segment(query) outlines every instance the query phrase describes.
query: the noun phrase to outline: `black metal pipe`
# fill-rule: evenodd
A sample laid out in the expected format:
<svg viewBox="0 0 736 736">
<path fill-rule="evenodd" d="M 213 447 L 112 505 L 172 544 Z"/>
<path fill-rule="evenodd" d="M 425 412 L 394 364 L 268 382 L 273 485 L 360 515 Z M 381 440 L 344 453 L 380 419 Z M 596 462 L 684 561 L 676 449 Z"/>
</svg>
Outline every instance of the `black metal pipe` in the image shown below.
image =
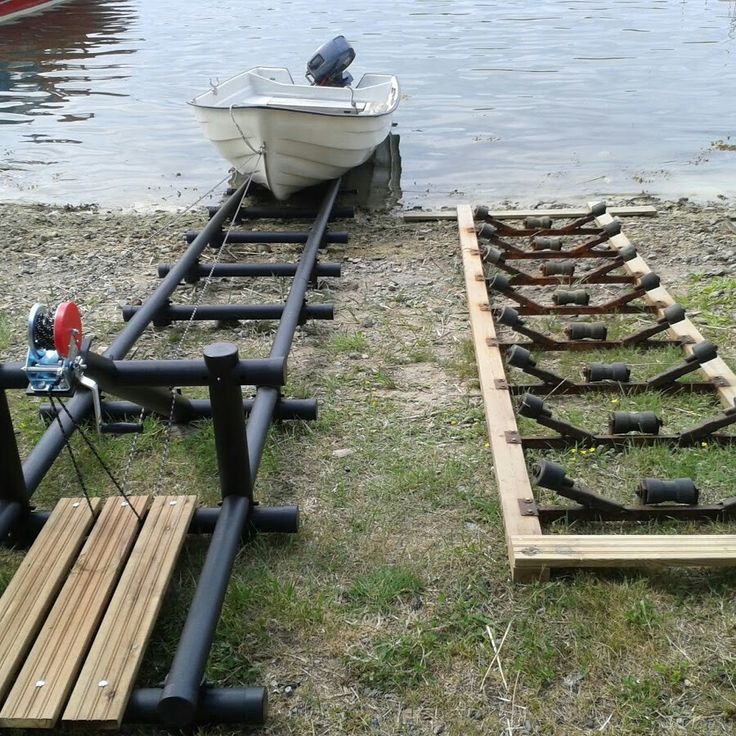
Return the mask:
<svg viewBox="0 0 736 736">
<path fill-rule="evenodd" d="M 241 530 L 244 536 L 251 528 L 260 533 L 296 533 L 299 528 L 299 506 L 292 505 L 273 507 L 254 505 L 251 509 L 245 527 Z M 192 520 L 188 529 L 188 534 L 212 534 L 215 528 L 221 512 L 221 507 L 202 507 L 195 510 Z M 29 512 L 28 517 L 28 528 L 32 538 L 36 536 L 51 515 L 50 511 L 40 510 Z"/>
<path fill-rule="evenodd" d="M 318 415 L 318 405 L 316 399 L 280 399 L 277 403 L 274 410 L 274 419 L 285 420 L 294 420 L 298 419 L 307 421 L 316 420 Z M 140 404 L 130 401 L 116 401 L 102 400 L 101 405 L 103 418 L 113 421 L 139 418 L 142 408 Z M 192 414 L 186 421 L 198 419 L 211 418 L 211 406 L 208 399 L 188 399 L 189 406 Z M 57 411 L 48 404 L 42 404 L 39 408 L 39 415 L 45 419 L 54 419 Z M 243 410 L 246 417 L 250 414 L 253 404 L 253 399 L 245 399 L 243 403 Z M 155 413 L 145 409 L 144 416 Z"/>
<path fill-rule="evenodd" d="M 291 347 L 295 331 L 301 319 L 305 297 L 309 284 L 311 274 L 317 257 L 319 245 L 322 241 L 339 188 L 340 180 L 333 181 L 317 218 L 311 229 L 296 271 L 270 353 L 270 357 L 286 357 Z"/>
<path fill-rule="evenodd" d="M 28 379 L 27 375 L 23 369 L 24 363 L 16 362 L 10 363 L 0 363 L 0 389 L 25 389 L 28 385 Z"/>
<path fill-rule="evenodd" d="M 200 263 L 192 268 L 185 278 L 189 280 L 203 278 L 210 276 L 215 277 L 269 277 L 273 276 L 282 277 L 291 277 L 296 273 L 297 264 L 285 263 L 230 263 L 211 265 L 207 263 Z M 341 273 L 341 263 L 326 262 L 328 263 L 318 263 L 315 268 L 315 276 L 320 277 L 339 277 Z M 172 268 L 172 264 L 162 264 L 158 266 L 158 277 L 164 277 Z"/>
<path fill-rule="evenodd" d="M 246 305 L 229 305 L 201 305 L 197 306 L 183 305 L 172 305 L 161 308 L 155 316 L 156 324 L 179 320 L 277 320 L 281 318 L 285 306 L 280 304 Z M 334 311 L 332 304 L 313 304 L 303 306 L 300 319 L 314 319 L 329 320 L 333 319 Z M 121 308 L 124 321 L 132 320 L 143 307 L 126 305 Z"/>
<path fill-rule="evenodd" d="M 307 232 L 286 231 L 278 232 L 274 231 L 266 232 L 249 231 L 245 232 L 231 230 L 227 235 L 227 244 L 249 244 L 253 243 L 280 244 L 301 244 L 306 242 L 308 236 Z M 349 234 L 344 231 L 334 231 L 325 233 L 324 243 L 348 244 Z M 218 248 L 223 245 L 226 233 L 220 230 L 209 242 Z M 201 231 L 186 231 L 185 236 L 188 243 L 193 242 L 199 235 Z"/>
<path fill-rule="evenodd" d="M 247 725 L 260 725 L 265 722 L 268 711 L 268 701 L 266 688 L 261 687 L 239 688 L 217 688 L 204 686 L 200 688 L 197 707 L 193 715 L 193 723 L 197 725 L 207 724 L 236 723 Z M 157 710 L 162 691 L 160 688 L 143 688 L 133 690 L 123 718 L 124 723 L 161 724 L 162 720 Z"/>
<path fill-rule="evenodd" d="M 255 207 L 241 208 L 234 219 L 234 223 L 252 219 L 291 219 L 314 220 L 318 215 L 318 210 L 311 208 L 300 208 L 284 206 L 274 207 Z M 329 220 L 354 217 L 355 211 L 354 207 L 348 206 L 339 206 L 333 208 L 329 216 Z M 209 215 L 213 216 L 218 212 L 218 207 L 208 207 Z"/>
<path fill-rule="evenodd" d="M 239 362 L 237 345 L 222 342 L 207 346 L 202 353 L 209 373 L 209 391 L 214 430 L 219 480 L 222 498 L 232 495 L 245 496 L 253 503 L 253 498 L 244 415 L 242 408 L 243 399 L 240 384 L 233 379 L 233 369 Z"/>
<path fill-rule="evenodd" d="M 89 353 L 85 358 L 87 366 L 86 374 L 99 383 L 104 379 L 109 386 L 109 392 L 115 393 L 115 386 L 206 386 L 209 382 L 209 374 L 205 360 L 130 360 L 112 361 L 94 353 Z M 287 371 L 285 358 L 268 358 L 264 359 L 242 360 L 231 367 L 230 376 L 240 385 L 258 385 L 281 386 L 286 383 Z"/>
<path fill-rule="evenodd" d="M 157 709 L 163 722 L 180 727 L 192 724 L 196 713 L 199 689 L 223 601 L 228 580 L 250 504 L 245 496 L 227 495 L 223 500 L 222 507 L 187 619 Z M 299 323 L 310 278 L 340 185 L 339 178 L 331 183 L 314 224 L 311 229 L 287 298 L 269 357 L 286 359 Z M 262 455 L 263 449 L 278 398 L 278 390 L 271 387 L 258 387 L 246 431 L 251 479 L 254 485 Z"/>
<path fill-rule="evenodd" d="M 6 393 L 0 388 L 0 500 L 7 502 L 25 502 L 27 497 L 23 470 Z"/>
<path fill-rule="evenodd" d="M 297 532 L 299 528 L 299 507 L 294 505 L 274 507 L 267 507 L 259 505 L 254 505 L 249 514 L 246 526 L 240 531 L 243 535 L 251 528 L 262 533 L 283 533 L 292 534 Z M 221 507 L 207 507 L 196 510 L 189 528 L 188 532 L 194 534 L 211 534 L 214 530 L 221 512 Z"/>
<path fill-rule="evenodd" d="M 198 708 L 200 686 L 235 558 L 239 549 L 242 530 L 247 522 L 250 503 L 247 497 L 238 495 L 229 495 L 224 498 L 218 519 L 175 655 L 157 706 L 157 714 L 164 724 L 179 727 L 190 725 L 194 722 Z"/>
</svg>

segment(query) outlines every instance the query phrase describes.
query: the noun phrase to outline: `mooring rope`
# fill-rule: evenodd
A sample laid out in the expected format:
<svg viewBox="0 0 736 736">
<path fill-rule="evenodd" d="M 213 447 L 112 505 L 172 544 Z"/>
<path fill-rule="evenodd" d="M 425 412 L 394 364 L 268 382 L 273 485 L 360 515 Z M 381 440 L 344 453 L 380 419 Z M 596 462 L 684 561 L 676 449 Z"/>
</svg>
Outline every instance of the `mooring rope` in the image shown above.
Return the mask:
<svg viewBox="0 0 736 736">
<path fill-rule="evenodd" d="M 176 356 L 180 353 L 184 342 L 194 321 L 201 302 L 211 282 L 215 268 L 219 263 L 235 222 L 252 183 L 254 174 L 264 152 L 257 152 L 258 158 L 252 172 L 248 176 L 242 195 L 236 209 L 232 215 L 221 245 L 218 249 L 214 260 L 201 288 L 196 296 L 192 312 L 186 324 L 183 332 L 179 340 L 174 346 Z M 173 425 L 177 394 L 175 388 L 171 388 L 171 400 L 169 414 L 166 425 L 166 439 L 159 466 L 156 483 L 153 492 L 154 496 L 158 495 L 162 481 L 170 450 L 171 440 L 171 429 Z"/>
</svg>

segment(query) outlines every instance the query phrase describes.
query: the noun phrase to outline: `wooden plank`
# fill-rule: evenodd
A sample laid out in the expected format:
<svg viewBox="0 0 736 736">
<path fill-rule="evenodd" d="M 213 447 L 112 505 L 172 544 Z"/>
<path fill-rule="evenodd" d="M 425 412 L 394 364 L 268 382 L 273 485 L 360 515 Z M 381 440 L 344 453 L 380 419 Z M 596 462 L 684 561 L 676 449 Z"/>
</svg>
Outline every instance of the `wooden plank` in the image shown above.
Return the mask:
<svg viewBox="0 0 736 736">
<path fill-rule="evenodd" d="M 490 213 L 494 218 L 512 220 L 530 217 L 539 217 L 548 216 L 556 219 L 566 218 L 575 219 L 586 216 L 590 212 L 586 209 L 574 208 L 561 208 L 559 209 L 495 210 Z M 418 222 L 456 219 L 456 212 L 453 208 L 448 210 L 406 211 L 402 213 L 402 217 L 405 222 Z M 625 216 L 652 217 L 658 214 L 656 207 L 652 206 L 626 206 L 616 207 L 612 206 L 607 209 L 608 214 L 620 217 Z"/>
<path fill-rule="evenodd" d="M 714 360 L 702 364 L 700 370 L 708 379 L 714 381 L 714 388 L 717 392 L 722 405 L 727 408 L 733 407 L 736 400 L 736 375 L 724 360 L 719 357 Z M 692 345 L 705 339 L 698 329 L 688 318 L 682 321 L 671 326 L 668 332 L 671 336 L 677 339 L 686 338 Z M 664 287 L 660 287 L 645 294 L 645 300 L 657 308 L 657 314 L 660 318 L 667 307 L 676 302 Z M 633 259 L 624 263 L 626 272 L 639 278 L 651 271 L 645 260 L 640 255 Z M 622 233 L 611 238 L 609 242 L 614 249 L 620 250 L 632 244 L 627 237 Z M 597 223 L 602 226 L 609 223 L 614 219 L 607 213 L 595 219 Z M 686 354 L 692 354 L 692 348 L 691 344 L 686 344 L 682 346 Z"/>
<path fill-rule="evenodd" d="M 497 337 L 492 319 L 483 268 L 470 206 L 462 205 L 457 207 L 457 216 L 471 326 L 486 420 L 487 431 L 490 439 L 507 543 L 516 535 L 542 534 L 538 517 L 523 515 L 518 502 L 533 498 L 522 446 L 511 433 L 518 433 L 511 397 L 506 385 L 506 376 L 501 352 L 496 343 Z"/>
<path fill-rule="evenodd" d="M 725 567 L 736 566 L 736 535 L 558 535 L 530 536 L 515 536 L 511 543 L 515 566 L 520 569 L 539 572 L 554 567 L 623 567 L 688 566 Z"/>
<path fill-rule="evenodd" d="M 108 499 L 65 583 L 18 676 L 0 713 L 0 727 L 15 728 L 51 728 L 56 724 L 111 595 L 139 531 L 140 523 L 136 514 L 142 517 L 150 503 L 150 497 L 132 497 L 129 504 L 121 498 Z"/>
<path fill-rule="evenodd" d="M 155 498 L 145 523 L 108 608 L 63 715 L 63 721 L 106 727 L 119 727 L 149 639 L 195 509 L 196 496 L 168 496 Z"/>
<path fill-rule="evenodd" d="M 64 498 L 59 501 L 7 587 L 0 601 L 0 698 L 4 698 L 10 688 L 14 677 L 54 601 L 68 571 L 77 555 L 101 505 L 100 499 L 91 499 L 92 510 L 85 499 Z"/>
</svg>

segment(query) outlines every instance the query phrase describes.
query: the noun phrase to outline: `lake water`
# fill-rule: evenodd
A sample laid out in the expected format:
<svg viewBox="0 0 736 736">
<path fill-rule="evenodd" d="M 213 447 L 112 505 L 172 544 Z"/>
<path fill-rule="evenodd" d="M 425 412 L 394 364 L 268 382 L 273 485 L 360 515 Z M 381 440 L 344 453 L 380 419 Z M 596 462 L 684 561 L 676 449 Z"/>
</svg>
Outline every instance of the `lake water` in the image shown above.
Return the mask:
<svg viewBox="0 0 736 736">
<path fill-rule="evenodd" d="M 111 206 L 168 206 L 191 202 L 225 175 L 227 167 L 202 136 L 185 101 L 217 80 L 258 64 L 289 67 L 299 77 L 316 46 L 343 32 L 358 51 L 351 73 L 393 72 L 399 75 L 404 96 L 396 117 L 402 164 L 401 186 L 404 205 L 510 198 L 529 201 L 555 197 L 580 200 L 598 194 L 649 192 L 667 196 L 736 197 L 734 99 L 736 87 L 736 3 L 710 0 L 538 0 L 534 2 L 453 0 L 385 0 L 330 2 L 275 0 L 253 3 L 240 0 L 74 0 L 63 6 L 0 28 L 0 200 L 102 203 Z"/>
</svg>

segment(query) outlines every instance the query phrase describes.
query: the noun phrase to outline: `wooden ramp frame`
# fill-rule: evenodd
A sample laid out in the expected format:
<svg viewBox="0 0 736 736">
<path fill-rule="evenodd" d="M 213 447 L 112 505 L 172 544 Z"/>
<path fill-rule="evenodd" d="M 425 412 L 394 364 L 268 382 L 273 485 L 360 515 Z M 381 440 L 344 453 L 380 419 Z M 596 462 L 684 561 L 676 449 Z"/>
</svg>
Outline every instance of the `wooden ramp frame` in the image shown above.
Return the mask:
<svg viewBox="0 0 736 736">
<path fill-rule="evenodd" d="M 195 496 L 160 496 L 152 500 L 148 497 L 110 498 L 103 505 L 99 499 L 62 499 L 57 505 L 0 600 L 0 696 L 4 700 L 0 714 L 0 728 L 53 728 L 62 714 L 65 722 L 110 727 L 119 727 L 160 607 L 195 509 Z"/>
<path fill-rule="evenodd" d="M 707 535 L 544 535 L 538 517 L 524 513 L 524 506 L 534 500 L 507 382 L 503 359 L 492 316 L 485 275 L 472 212 L 469 204 L 457 207 L 457 217 L 471 327 L 486 418 L 503 518 L 512 578 L 520 582 L 547 578 L 551 568 L 593 567 L 636 567 L 669 565 L 722 567 L 736 565 L 736 535 L 713 534 Z M 721 358 L 702 364 L 701 370 L 712 382 L 724 407 L 732 407 L 736 398 L 736 375 Z M 689 343 L 682 346 L 689 355 L 693 344 L 705 339 L 688 318 L 670 327 L 669 334 L 674 338 L 687 338 Z M 661 317 L 665 309 L 676 302 L 662 286 L 645 293 L 645 298 Z M 651 271 L 642 257 L 638 256 L 624 263 L 625 272 L 638 280 Z M 622 233 L 609 238 L 610 246 L 619 251 L 631 243 Z M 600 228 L 614 220 L 607 212 L 594 220 Z"/>
</svg>

